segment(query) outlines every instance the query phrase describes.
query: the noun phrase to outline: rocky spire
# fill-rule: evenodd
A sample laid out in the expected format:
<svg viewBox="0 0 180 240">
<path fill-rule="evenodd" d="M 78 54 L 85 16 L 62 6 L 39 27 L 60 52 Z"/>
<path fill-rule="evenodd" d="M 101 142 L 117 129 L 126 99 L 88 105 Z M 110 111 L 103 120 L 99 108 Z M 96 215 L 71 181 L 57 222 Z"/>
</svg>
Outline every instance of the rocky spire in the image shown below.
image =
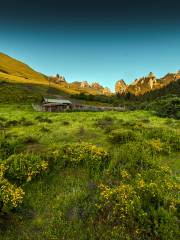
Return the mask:
<svg viewBox="0 0 180 240">
<path fill-rule="evenodd" d="M 151 90 L 156 82 L 156 77 L 154 73 L 150 72 L 147 78 L 148 78 L 149 81 L 148 81 L 150 88 Z"/>
<path fill-rule="evenodd" d="M 119 80 L 118 80 L 115 85 L 115 92 L 120 94 L 124 94 L 122 93 L 126 92 L 127 88 L 127 86 L 123 79 Z"/>
<path fill-rule="evenodd" d="M 148 75 L 148 78 L 156 79 L 156 77 L 154 73 L 152 72 L 151 71 Z"/>
<path fill-rule="evenodd" d="M 83 81 L 83 83 L 82 81 L 80 87 L 83 88 L 88 88 L 90 86 L 87 81 Z"/>
<path fill-rule="evenodd" d="M 97 90 L 102 88 L 102 87 L 99 83 L 95 82 L 91 84 L 91 87 Z"/>
<path fill-rule="evenodd" d="M 105 87 L 103 90 L 103 94 L 106 95 L 107 95 L 111 94 L 111 90 L 109 88 Z"/>
</svg>

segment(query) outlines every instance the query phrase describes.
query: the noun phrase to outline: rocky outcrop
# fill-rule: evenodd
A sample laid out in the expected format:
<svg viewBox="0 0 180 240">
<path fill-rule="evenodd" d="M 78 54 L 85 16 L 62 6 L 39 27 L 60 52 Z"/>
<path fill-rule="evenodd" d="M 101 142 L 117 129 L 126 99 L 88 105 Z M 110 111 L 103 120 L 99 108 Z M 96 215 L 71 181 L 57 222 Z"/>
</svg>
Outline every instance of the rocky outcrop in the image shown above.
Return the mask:
<svg viewBox="0 0 180 240">
<path fill-rule="evenodd" d="M 157 83 L 156 77 L 154 73 L 150 72 L 146 77 L 143 77 L 139 79 L 135 79 L 135 81 L 131 84 L 128 86 L 127 92 L 128 92 L 132 93 L 136 95 L 145 94 L 143 93 L 153 90 Z"/>
<path fill-rule="evenodd" d="M 99 90 L 103 88 L 99 83 L 95 82 L 91 84 L 91 88 L 93 88 L 97 90 Z"/>
<path fill-rule="evenodd" d="M 87 81 L 83 81 L 83 83 L 82 81 L 80 87 L 83 88 L 89 88 L 90 86 L 88 82 Z"/>
<path fill-rule="evenodd" d="M 180 72 L 179 70 L 176 74 L 172 73 L 169 73 L 167 74 L 163 77 L 159 79 L 156 78 L 155 74 L 151 72 L 145 77 L 143 77 L 139 79 L 135 79 L 133 83 L 127 86 L 124 82 L 123 80 L 118 81 L 115 86 L 116 92 L 117 93 L 121 94 L 129 92 L 130 93 L 137 95 L 142 95 L 153 90 L 162 88 L 166 86 L 172 82 L 177 81 L 175 80 L 180 79 Z"/>
<path fill-rule="evenodd" d="M 150 72 L 147 78 L 148 86 L 149 84 L 150 89 L 154 89 L 153 88 L 156 83 L 156 77 L 154 73 Z"/>
<path fill-rule="evenodd" d="M 105 87 L 102 92 L 104 95 L 110 95 L 111 94 L 111 90 L 109 88 Z"/>
<path fill-rule="evenodd" d="M 122 80 L 118 80 L 115 85 L 115 90 L 116 94 L 122 94 L 126 92 L 128 86 L 126 84 L 123 79 Z"/>
<path fill-rule="evenodd" d="M 67 84 L 67 83 L 64 76 L 62 76 L 58 74 L 55 75 L 57 76 L 51 76 L 50 75 L 49 80 L 55 83 L 60 84 L 62 83 L 65 84 L 63 83 Z"/>
</svg>

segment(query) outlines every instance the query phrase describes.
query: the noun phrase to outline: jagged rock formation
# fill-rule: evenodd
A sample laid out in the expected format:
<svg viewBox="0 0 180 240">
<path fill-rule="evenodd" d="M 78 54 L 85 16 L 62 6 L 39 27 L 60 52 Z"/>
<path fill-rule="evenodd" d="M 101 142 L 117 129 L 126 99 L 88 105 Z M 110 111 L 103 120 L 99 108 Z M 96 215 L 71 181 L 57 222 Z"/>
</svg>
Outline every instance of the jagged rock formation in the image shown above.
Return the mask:
<svg viewBox="0 0 180 240">
<path fill-rule="evenodd" d="M 102 92 L 104 95 L 110 95 L 111 94 L 111 90 L 109 88 L 105 87 Z"/>
<path fill-rule="evenodd" d="M 172 73 L 169 73 L 167 74 L 163 77 L 159 79 L 156 78 L 155 74 L 151 72 L 145 77 L 143 77 L 139 79 L 135 79 L 133 83 L 127 86 L 123 80 L 117 81 L 115 87 L 115 92 L 119 94 L 123 94 L 128 92 L 137 95 L 142 95 L 148 92 L 152 91 L 156 89 L 159 89 L 164 87 L 172 82 L 177 81 L 175 80 L 180 79 L 180 72 L 179 70 L 176 74 Z"/>
<path fill-rule="evenodd" d="M 91 84 L 91 87 L 97 90 L 104 88 L 99 84 L 100 83 L 95 82 Z"/>
<path fill-rule="evenodd" d="M 57 76 L 50 76 L 49 79 L 51 81 L 58 84 L 67 84 L 67 83 L 64 76 L 62 76 L 58 74 L 55 75 Z"/>
<path fill-rule="evenodd" d="M 121 80 L 117 81 L 115 85 L 115 92 L 121 94 L 125 93 L 127 89 L 128 86 L 126 84 L 122 78 Z"/>
<path fill-rule="evenodd" d="M 83 81 L 83 83 L 82 81 L 80 87 L 83 88 L 89 88 L 90 86 L 88 82 L 87 81 Z"/>
<path fill-rule="evenodd" d="M 154 73 L 150 72 L 147 78 L 148 80 L 149 88 L 150 86 L 151 90 L 156 83 L 156 77 Z"/>
<path fill-rule="evenodd" d="M 80 89 L 81 82 L 77 81 L 73 81 L 75 82 L 69 83 L 69 84 L 71 88 L 76 89 Z"/>
<path fill-rule="evenodd" d="M 103 94 L 106 95 L 110 95 L 111 93 L 110 89 L 109 89 L 105 87 L 105 88 L 99 84 L 100 83 L 95 82 L 91 84 L 90 84 L 86 81 L 78 82 L 80 81 L 75 81 L 71 83 L 66 83 L 68 84 L 68 88 L 75 90 L 78 90 L 87 94 L 99 95 Z"/>
</svg>

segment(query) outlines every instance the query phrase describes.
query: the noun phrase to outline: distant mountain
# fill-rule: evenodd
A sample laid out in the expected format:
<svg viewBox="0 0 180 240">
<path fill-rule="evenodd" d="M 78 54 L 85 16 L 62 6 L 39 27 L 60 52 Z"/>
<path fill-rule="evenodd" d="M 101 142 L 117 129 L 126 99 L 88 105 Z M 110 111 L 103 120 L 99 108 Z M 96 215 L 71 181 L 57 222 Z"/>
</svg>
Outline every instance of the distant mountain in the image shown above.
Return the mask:
<svg viewBox="0 0 180 240">
<path fill-rule="evenodd" d="M 148 75 L 148 76 L 140 78 L 141 79 L 136 79 L 132 84 L 128 85 L 122 80 L 117 81 L 116 83 L 115 90 L 116 94 L 124 95 L 122 94 L 130 93 L 136 95 L 136 96 L 143 95 L 149 92 L 159 89 L 163 88 L 173 82 L 176 82 L 179 78 L 180 80 L 180 71 L 176 72 L 178 73 L 169 73 L 167 74 L 163 77 L 159 79 L 157 79 L 154 73 L 150 72 Z"/>
<path fill-rule="evenodd" d="M 66 81 L 65 77 L 58 74 L 54 76 L 47 76 L 34 70 L 26 64 L 19 61 L 3 53 L 0 53 L 0 81 L 10 81 L 19 83 L 36 84 L 41 84 L 58 89 L 63 91 L 69 94 L 76 94 L 99 95 L 104 95 L 109 96 L 113 95 L 109 88 L 101 86 L 98 82 L 91 83 L 91 84 L 86 81 L 77 81 L 70 83 Z M 157 79 L 155 75 L 151 72 L 145 77 L 140 78 L 135 80 L 132 84 L 128 85 L 122 79 L 116 82 L 115 87 L 115 93 L 119 95 L 125 95 L 128 93 L 139 96 L 146 94 L 155 90 L 161 89 L 170 84 L 177 81 L 180 77 L 180 71 L 176 73 L 168 73 L 163 78 Z"/>
<path fill-rule="evenodd" d="M 9 81 L 20 83 L 33 84 L 38 84 L 51 85 L 51 87 L 59 89 L 69 94 L 79 94 L 81 93 L 97 95 L 111 95 L 111 91 L 107 88 L 102 86 L 98 83 L 94 83 L 90 84 L 86 81 L 81 81 L 83 82 L 78 81 L 70 83 L 67 82 L 64 76 L 57 74 L 54 76 L 46 76 L 34 70 L 27 65 L 3 53 L 0 53 L 0 80 Z"/>
<path fill-rule="evenodd" d="M 51 76 L 49 77 L 49 81 L 55 83 L 60 87 L 63 87 L 73 91 L 79 91 L 79 93 L 82 93 L 96 95 L 112 95 L 112 93 L 109 88 L 101 86 L 98 82 L 93 82 L 95 83 L 90 84 L 86 81 L 75 81 L 71 83 L 69 83 L 65 80 L 64 76 L 60 76 L 59 74 L 56 74 L 56 76 Z"/>
</svg>

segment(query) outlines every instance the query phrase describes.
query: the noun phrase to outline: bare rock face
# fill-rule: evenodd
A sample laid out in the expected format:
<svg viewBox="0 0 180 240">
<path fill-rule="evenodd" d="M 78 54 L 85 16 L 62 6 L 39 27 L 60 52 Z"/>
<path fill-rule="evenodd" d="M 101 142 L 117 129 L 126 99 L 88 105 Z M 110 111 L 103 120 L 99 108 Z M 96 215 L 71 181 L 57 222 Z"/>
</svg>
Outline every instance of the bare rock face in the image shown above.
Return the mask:
<svg viewBox="0 0 180 240">
<path fill-rule="evenodd" d="M 90 86 L 87 81 L 83 81 L 83 83 L 82 81 L 80 87 L 82 88 L 86 88 L 90 87 Z"/>
<path fill-rule="evenodd" d="M 144 93 L 152 90 L 157 84 L 156 78 L 155 73 L 154 75 L 151 71 L 148 75 L 148 76 L 140 78 L 141 79 L 136 79 L 133 83 L 129 85 L 127 91 L 132 93 L 136 95 L 144 94 Z"/>
<path fill-rule="evenodd" d="M 176 74 L 174 73 L 169 73 L 167 74 L 163 77 L 159 79 L 156 78 L 155 74 L 151 72 L 146 76 L 139 79 L 135 79 L 135 81 L 131 84 L 127 86 L 125 91 L 136 95 L 142 95 L 153 90 L 162 88 L 166 86 L 172 82 L 177 81 L 175 80 L 180 79 L 180 72 L 179 70 Z M 121 80 L 116 83 L 116 88 L 117 88 L 116 92 L 123 93 L 123 89 L 124 85 L 123 82 L 125 82 Z"/>
<path fill-rule="evenodd" d="M 75 81 L 69 84 L 72 89 L 74 89 L 78 90 L 80 88 L 81 84 L 81 82 L 77 81 Z"/>
<path fill-rule="evenodd" d="M 180 70 L 179 70 L 176 75 L 175 77 L 176 81 L 178 79 L 180 79 Z"/>
<path fill-rule="evenodd" d="M 156 78 L 155 74 L 154 74 L 151 72 L 150 72 L 147 78 L 147 79 L 150 89 L 154 89 L 153 88 L 156 83 Z"/>
<path fill-rule="evenodd" d="M 64 76 L 62 76 L 58 74 L 55 75 L 57 76 L 53 76 L 49 77 L 49 80 L 53 82 L 58 84 L 63 83 L 67 83 Z"/>
<path fill-rule="evenodd" d="M 105 87 L 103 90 L 103 94 L 106 95 L 107 95 L 111 94 L 111 90 L 109 88 Z"/>
<path fill-rule="evenodd" d="M 150 72 L 147 77 L 152 79 L 156 79 L 156 77 L 154 73 L 152 72 Z"/>
<path fill-rule="evenodd" d="M 99 83 L 95 82 L 91 84 L 91 87 L 97 90 L 99 90 L 103 88 Z"/>
<path fill-rule="evenodd" d="M 128 86 L 126 84 L 123 79 L 118 81 L 117 81 L 115 85 L 115 92 L 121 94 L 125 93 L 127 89 Z"/>
</svg>

